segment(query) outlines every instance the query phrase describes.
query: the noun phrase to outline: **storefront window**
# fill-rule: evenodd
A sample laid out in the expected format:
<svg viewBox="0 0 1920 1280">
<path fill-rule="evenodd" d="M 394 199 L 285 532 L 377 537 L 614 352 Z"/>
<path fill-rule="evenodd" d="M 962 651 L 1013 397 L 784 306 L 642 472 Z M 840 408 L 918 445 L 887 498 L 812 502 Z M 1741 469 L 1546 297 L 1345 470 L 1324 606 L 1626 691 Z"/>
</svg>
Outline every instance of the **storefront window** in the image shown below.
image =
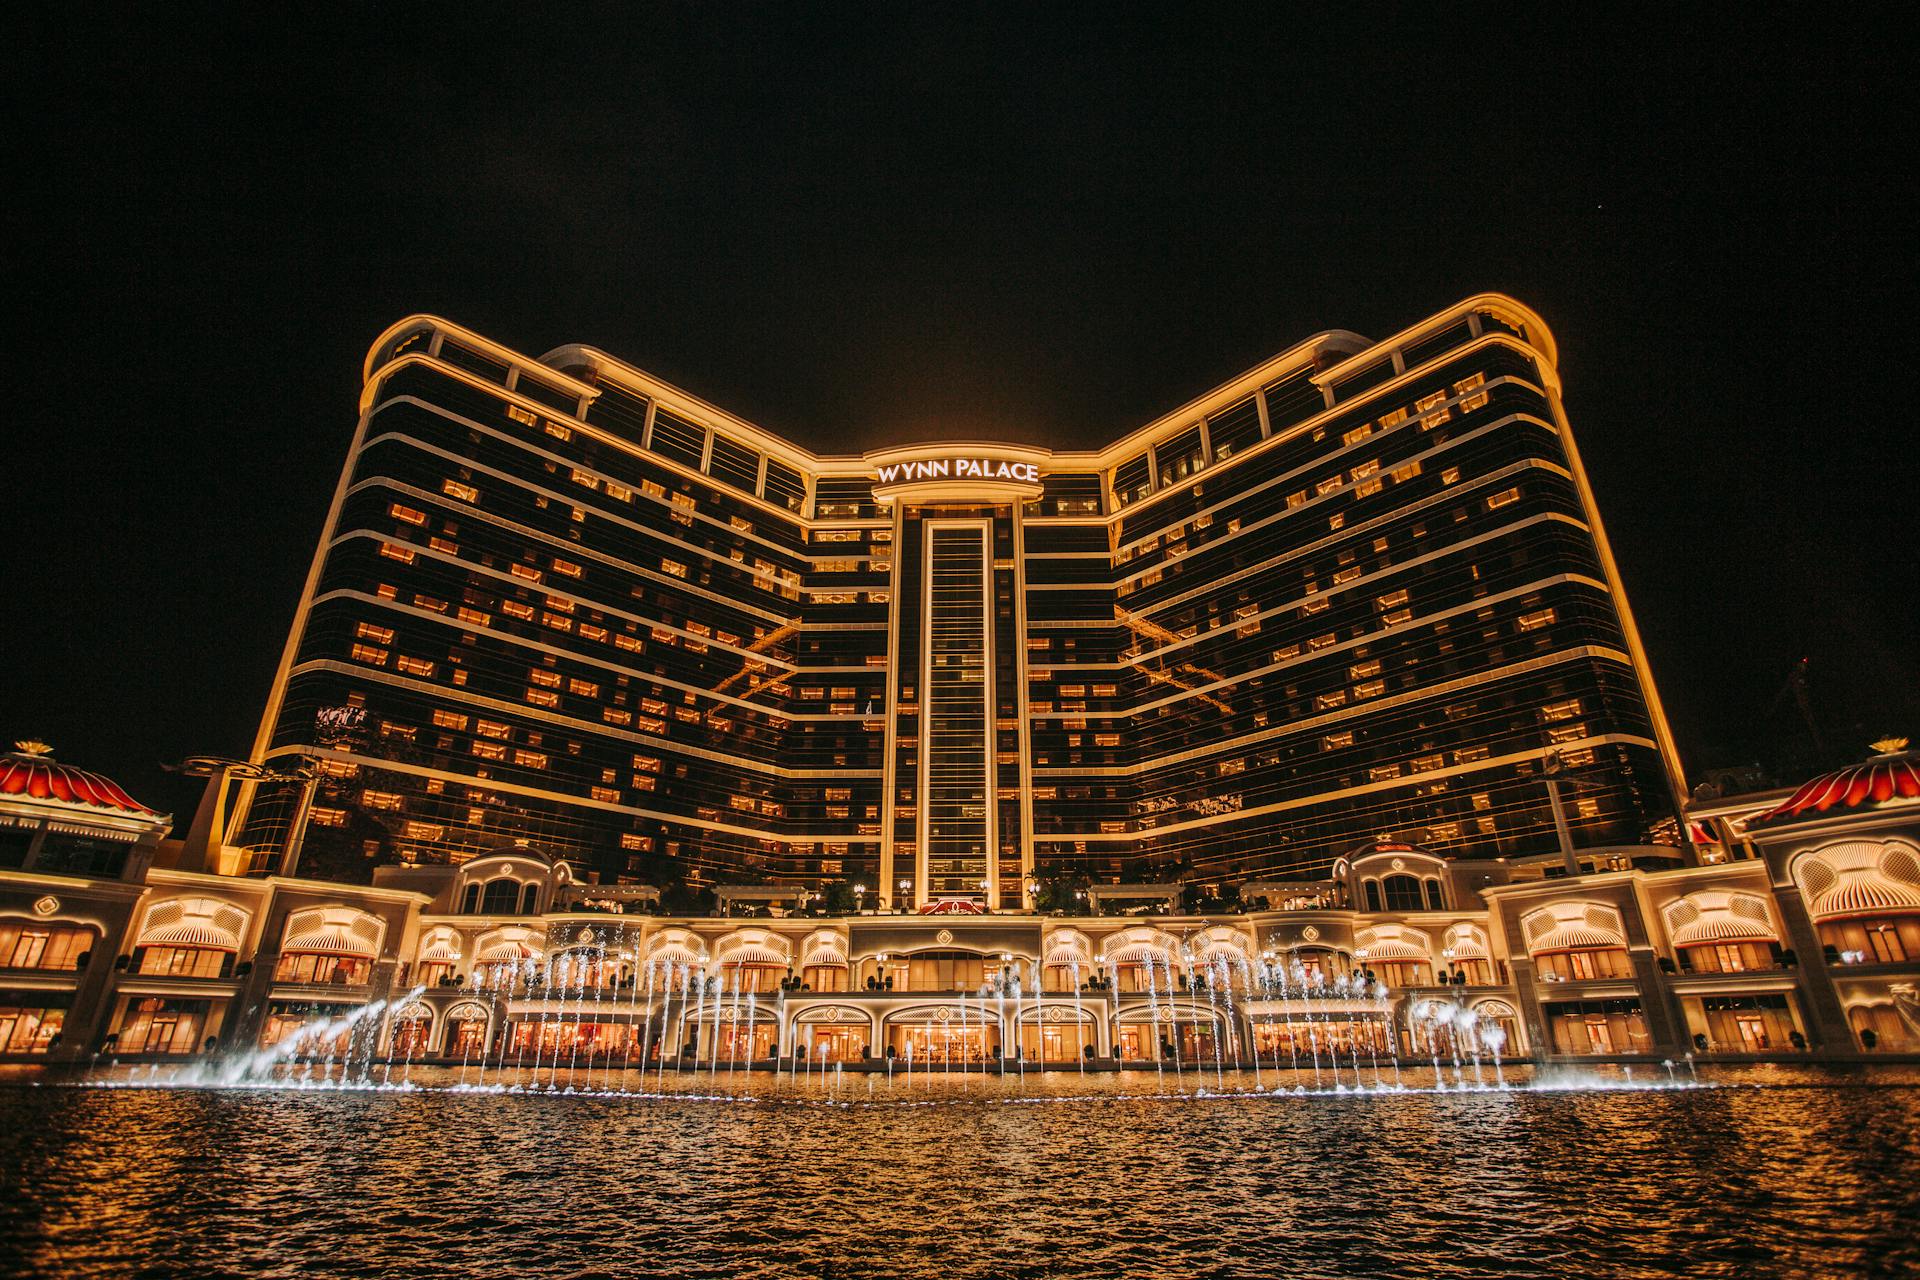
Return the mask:
<svg viewBox="0 0 1920 1280">
<path fill-rule="evenodd" d="M 133 1002 L 118 1034 L 117 1049 L 122 1054 L 191 1054 L 200 1047 L 210 1007 L 210 1001 L 149 999 Z"/>
<path fill-rule="evenodd" d="M 151 946 L 136 951 L 136 972 L 143 975 L 200 978 L 222 978 L 231 974 L 235 952 L 228 949 L 202 946 Z"/>
<path fill-rule="evenodd" d="M 290 952 L 282 956 L 275 972 L 275 982 L 310 983 L 344 985 L 365 985 L 370 979 L 371 959 L 360 955 L 320 952 Z"/>
<path fill-rule="evenodd" d="M 1568 981 L 1625 978 L 1631 976 L 1631 963 L 1626 949 L 1617 947 L 1581 948 L 1543 953 L 1535 957 L 1541 976 L 1547 980 Z"/>
</svg>

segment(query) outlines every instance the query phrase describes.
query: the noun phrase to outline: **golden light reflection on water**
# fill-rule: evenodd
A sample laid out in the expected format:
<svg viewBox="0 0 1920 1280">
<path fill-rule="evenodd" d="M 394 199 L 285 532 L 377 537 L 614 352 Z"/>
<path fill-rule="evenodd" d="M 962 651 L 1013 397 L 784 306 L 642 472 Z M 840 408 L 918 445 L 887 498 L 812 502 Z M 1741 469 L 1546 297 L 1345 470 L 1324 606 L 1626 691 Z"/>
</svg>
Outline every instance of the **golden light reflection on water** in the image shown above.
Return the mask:
<svg viewBox="0 0 1920 1280">
<path fill-rule="evenodd" d="M 1910 1223 L 1920 1219 L 1920 1072 L 1822 1073 L 1768 1067 L 1704 1090 L 1151 1098 L 1138 1079 L 1057 1074 L 1018 1080 L 841 1081 L 838 1088 L 749 1077 L 736 1082 L 759 1099 L 694 1098 L 2 1087 L 0 1257 L 17 1257 L 21 1275 L 372 1275 L 474 1273 L 490 1277 L 648 1274 L 758 1276 L 1469 1275 L 1853 1275 L 1920 1266 Z"/>
</svg>

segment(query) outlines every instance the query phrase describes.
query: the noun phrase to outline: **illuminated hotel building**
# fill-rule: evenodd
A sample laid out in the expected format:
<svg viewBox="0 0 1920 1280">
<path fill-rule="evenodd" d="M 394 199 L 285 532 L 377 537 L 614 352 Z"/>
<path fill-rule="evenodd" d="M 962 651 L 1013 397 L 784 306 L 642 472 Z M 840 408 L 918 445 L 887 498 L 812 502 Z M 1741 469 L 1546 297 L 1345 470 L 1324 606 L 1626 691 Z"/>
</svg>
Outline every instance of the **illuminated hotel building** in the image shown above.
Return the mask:
<svg viewBox="0 0 1920 1280">
<path fill-rule="evenodd" d="M 1489 294 L 1464 301 L 1382 342 L 1323 332 L 1097 452 L 943 441 L 837 457 L 812 454 L 592 348 L 570 345 L 531 359 L 440 319 L 413 316 L 381 335 L 367 359 L 358 426 L 262 723 L 255 762 L 315 761 L 316 786 L 249 784 L 239 841 L 257 871 L 449 862 L 528 845 L 569 861 L 583 879 L 805 886 L 850 879 L 903 906 L 959 896 L 1017 909 L 1034 876 L 1215 885 L 1322 875 L 1358 843 L 1401 840 L 1458 860 L 1535 853 L 1555 847 L 1545 771 L 1558 770 L 1576 845 L 1638 845 L 1675 811 L 1679 767 L 1561 403 L 1553 337 L 1515 300 Z"/>
</svg>

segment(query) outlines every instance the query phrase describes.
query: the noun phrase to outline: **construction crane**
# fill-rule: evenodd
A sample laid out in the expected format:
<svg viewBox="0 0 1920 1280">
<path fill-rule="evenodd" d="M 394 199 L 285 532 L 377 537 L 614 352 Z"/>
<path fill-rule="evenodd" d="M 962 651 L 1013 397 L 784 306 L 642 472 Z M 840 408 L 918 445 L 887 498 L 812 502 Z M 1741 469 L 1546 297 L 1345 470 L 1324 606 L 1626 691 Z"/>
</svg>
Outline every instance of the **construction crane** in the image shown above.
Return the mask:
<svg viewBox="0 0 1920 1280">
<path fill-rule="evenodd" d="M 1185 638 L 1166 628 L 1125 610 L 1116 608 L 1116 618 L 1144 644 L 1149 639 L 1163 644 L 1179 642 Z M 1201 690 L 1197 685 L 1165 670 L 1164 662 L 1159 670 L 1142 665 L 1140 671 L 1151 681 L 1169 685 L 1189 693 L 1224 713 L 1230 713 L 1232 709 L 1226 702 Z M 1176 664 L 1177 670 L 1208 681 L 1218 682 L 1226 679 L 1218 673 L 1189 663 Z"/>
</svg>

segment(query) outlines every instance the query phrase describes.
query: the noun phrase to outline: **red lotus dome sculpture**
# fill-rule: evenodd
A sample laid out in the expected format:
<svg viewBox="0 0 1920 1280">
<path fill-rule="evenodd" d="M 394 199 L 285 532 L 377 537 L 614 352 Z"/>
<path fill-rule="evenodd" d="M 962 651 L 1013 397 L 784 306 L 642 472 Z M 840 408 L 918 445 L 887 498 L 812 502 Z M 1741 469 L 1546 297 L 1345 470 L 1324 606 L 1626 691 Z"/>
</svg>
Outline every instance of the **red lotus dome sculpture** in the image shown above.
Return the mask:
<svg viewBox="0 0 1920 1280">
<path fill-rule="evenodd" d="M 1884 744 L 1895 750 L 1814 778 L 1796 789 L 1785 801 L 1754 820 L 1756 824 L 1795 819 L 1815 818 L 1840 811 L 1875 806 L 1892 801 L 1920 799 L 1920 755 L 1904 751 L 1905 741 Z"/>
<path fill-rule="evenodd" d="M 16 751 L 0 755 L 0 799 L 9 798 L 46 801 L 150 817 L 161 817 L 158 812 L 138 802 L 116 783 L 102 775 L 58 762 L 50 757 L 51 748 L 44 743 L 25 741 L 16 743 Z"/>
</svg>

